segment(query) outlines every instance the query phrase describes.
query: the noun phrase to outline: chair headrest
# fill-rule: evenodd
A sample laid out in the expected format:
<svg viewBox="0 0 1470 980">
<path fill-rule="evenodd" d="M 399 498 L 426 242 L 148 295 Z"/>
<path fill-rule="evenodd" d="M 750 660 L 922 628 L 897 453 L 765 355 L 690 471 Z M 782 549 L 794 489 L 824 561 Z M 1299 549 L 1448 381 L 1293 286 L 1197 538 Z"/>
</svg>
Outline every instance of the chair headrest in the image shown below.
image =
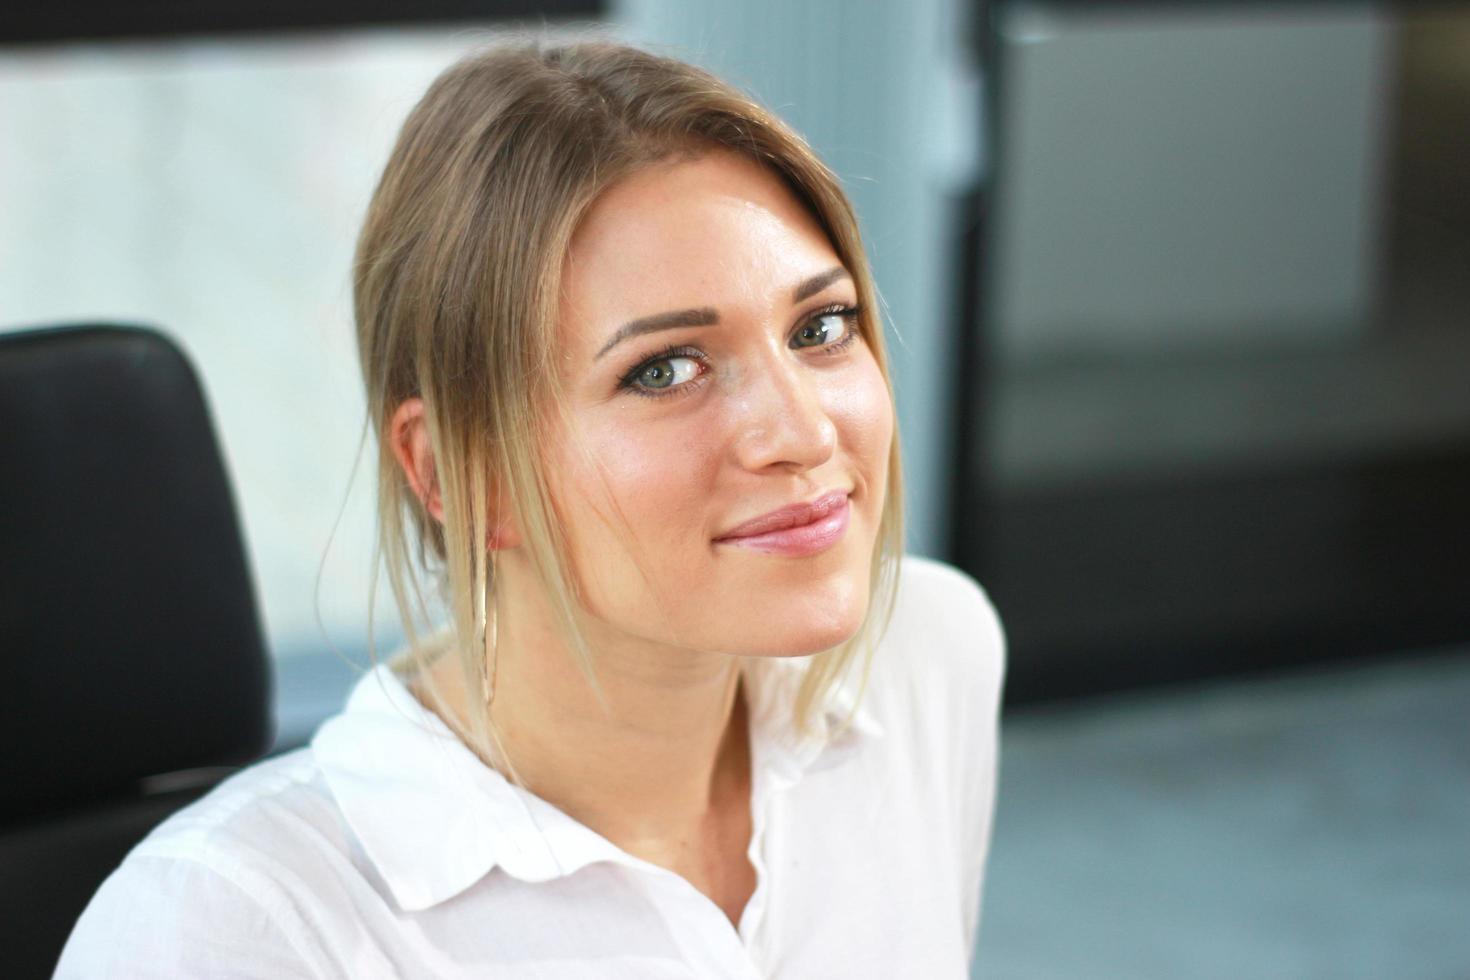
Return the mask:
<svg viewBox="0 0 1470 980">
<path fill-rule="evenodd" d="M 162 335 L 149 329 L 91 325 L 0 334 L 0 665 L 0 755 L 7 778 L 0 782 L 0 820 L 128 789 L 143 777 L 190 768 L 243 763 L 263 753 L 270 737 L 269 670 L 234 502 L 198 379 L 182 352 Z"/>
</svg>

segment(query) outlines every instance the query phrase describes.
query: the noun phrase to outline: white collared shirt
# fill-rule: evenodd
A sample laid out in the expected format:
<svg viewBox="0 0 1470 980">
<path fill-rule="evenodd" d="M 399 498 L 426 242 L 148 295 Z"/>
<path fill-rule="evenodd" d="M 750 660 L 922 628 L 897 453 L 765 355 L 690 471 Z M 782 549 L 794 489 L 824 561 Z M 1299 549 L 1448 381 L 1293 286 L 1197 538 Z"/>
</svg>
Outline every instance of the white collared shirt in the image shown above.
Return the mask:
<svg viewBox="0 0 1470 980">
<path fill-rule="evenodd" d="M 133 850 L 95 895 L 67 942 L 57 978 L 207 977 L 212 978 L 599 978 L 768 978 L 964 978 L 971 958 L 993 807 L 997 712 L 1004 657 L 1002 633 L 988 601 L 972 580 L 948 566 L 910 556 L 903 560 L 897 606 L 854 725 L 839 739 L 825 733 L 852 701 L 840 688 L 815 738 L 798 739 L 790 723 L 800 660 L 750 660 L 746 676 L 750 711 L 753 833 L 748 853 L 758 881 L 736 929 L 717 905 L 677 875 L 628 853 L 481 763 L 385 664 L 360 678 L 343 712 L 321 725 L 310 746 L 252 765 L 164 822 Z"/>
</svg>

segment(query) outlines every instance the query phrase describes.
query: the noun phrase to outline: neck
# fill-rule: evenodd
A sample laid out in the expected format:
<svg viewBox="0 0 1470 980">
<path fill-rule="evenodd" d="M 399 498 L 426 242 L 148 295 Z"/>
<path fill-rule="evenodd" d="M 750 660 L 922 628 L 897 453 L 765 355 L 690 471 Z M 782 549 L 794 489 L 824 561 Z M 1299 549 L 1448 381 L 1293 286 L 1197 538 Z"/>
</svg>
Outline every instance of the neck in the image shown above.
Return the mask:
<svg viewBox="0 0 1470 980">
<path fill-rule="evenodd" d="M 729 811 L 748 805 L 749 747 L 738 657 L 655 645 L 593 625 L 587 636 L 606 706 L 599 702 L 591 685 L 552 626 L 544 601 L 515 585 L 526 578 L 502 575 L 497 603 L 496 684 L 492 713 L 505 752 L 526 788 L 631 853 L 651 856 L 672 845 L 684 846 L 703 835 Z M 459 665 L 446 656 L 435 667 L 435 681 L 456 713 L 484 709 L 479 696 L 465 696 Z"/>
</svg>

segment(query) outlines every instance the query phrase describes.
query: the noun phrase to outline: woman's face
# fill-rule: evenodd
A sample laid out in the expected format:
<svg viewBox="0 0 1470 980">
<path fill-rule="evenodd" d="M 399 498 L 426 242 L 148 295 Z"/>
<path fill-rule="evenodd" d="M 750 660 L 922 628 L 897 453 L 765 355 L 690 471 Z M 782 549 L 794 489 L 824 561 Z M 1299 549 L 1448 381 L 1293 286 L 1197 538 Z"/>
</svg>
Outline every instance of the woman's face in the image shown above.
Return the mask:
<svg viewBox="0 0 1470 980">
<path fill-rule="evenodd" d="M 574 236 L 565 264 L 559 335 L 569 420 L 552 434 L 548 451 L 552 485 L 586 608 L 601 628 L 645 641 L 743 655 L 798 655 L 831 647 L 855 633 L 867 612 L 871 559 L 885 496 L 893 422 L 891 399 L 872 352 L 858 331 L 855 287 L 820 227 L 778 178 L 745 158 L 719 150 L 700 157 L 653 164 L 606 191 Z M 731 532 L 774 511 L 817 503 L 787 531 L 730 538 Z"/>
</svg>

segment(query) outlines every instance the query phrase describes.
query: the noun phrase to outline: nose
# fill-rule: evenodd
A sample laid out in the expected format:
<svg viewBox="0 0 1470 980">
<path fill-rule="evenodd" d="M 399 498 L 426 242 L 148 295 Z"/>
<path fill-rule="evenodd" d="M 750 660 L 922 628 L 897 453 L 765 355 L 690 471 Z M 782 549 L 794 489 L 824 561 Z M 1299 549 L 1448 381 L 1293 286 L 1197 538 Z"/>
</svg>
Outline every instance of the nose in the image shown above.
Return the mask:
<svg viewBox="0 0 1470 980">
<path fill-rule="evenodd" d="M 836 427 L 822 399 L 819 385 L 810 368 L 799 363 L 786 350 L 767 358 L 753 370 L 740 399 L 735 444 L 738 461 L 743 468 L 755 472 L 777 467 L 802 472 L 817 467 L 831 458 L 835 450 L 837 437 Z"/>
</svg>

